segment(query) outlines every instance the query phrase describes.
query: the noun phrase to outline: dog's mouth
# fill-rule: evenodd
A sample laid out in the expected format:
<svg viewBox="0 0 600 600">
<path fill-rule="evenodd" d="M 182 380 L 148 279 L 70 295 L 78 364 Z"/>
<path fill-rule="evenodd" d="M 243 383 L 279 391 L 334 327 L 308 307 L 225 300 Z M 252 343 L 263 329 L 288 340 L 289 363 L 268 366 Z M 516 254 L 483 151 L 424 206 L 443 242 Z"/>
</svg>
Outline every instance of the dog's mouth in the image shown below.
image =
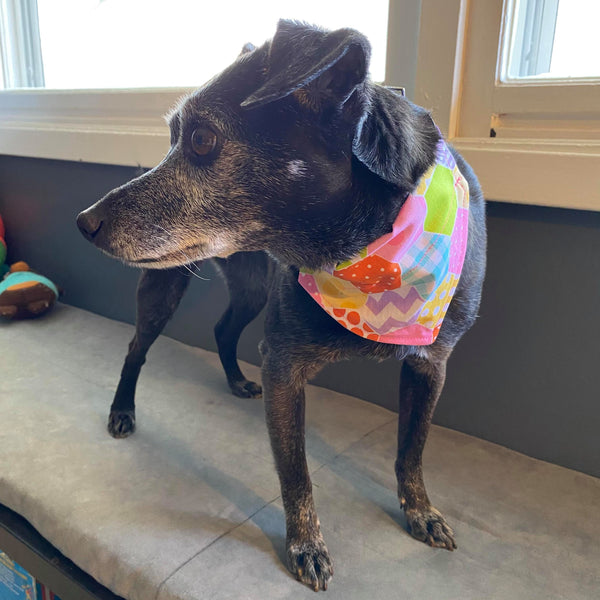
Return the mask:
<svg viewBox="0 0 600 600">
<path fill-rule="evenodd" d="M 129 263 L 136 265 L 151 265 L 149 264 L 162 265 L 167 264 L 168 266 L 181 265 L 187 264 L 202 259 L 202 245 L 194 244 L 156 257 L 146 258 L 126 261 Z"/>
</svg>

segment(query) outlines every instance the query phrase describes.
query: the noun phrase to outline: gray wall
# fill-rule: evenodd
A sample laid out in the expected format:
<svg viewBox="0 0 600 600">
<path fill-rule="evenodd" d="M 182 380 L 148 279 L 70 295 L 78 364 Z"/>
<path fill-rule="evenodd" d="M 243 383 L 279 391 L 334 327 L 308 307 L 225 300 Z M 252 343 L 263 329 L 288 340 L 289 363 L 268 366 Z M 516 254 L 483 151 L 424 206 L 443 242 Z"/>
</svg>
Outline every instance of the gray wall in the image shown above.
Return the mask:
<svg viewBox="0 0 600 600">
<path fill-rule="evenodd" d="M 488 204 L 489 262 L 480 319 L 458 346 L 451 359 L 446 387 L 436 413 L 437 423 L 484 438 L 543 459 L 600 476 L 600 405 L 599 401 L 600 377 L 598 343 L 600 336 L 600 213 L 492 203 Z M 0 212 L 5 220 L 10 261 L 24 259 L 65 288 L 64 302 L 124 321 L 133 322 L 135 287 L 138 273 L 101 254 L 83 239 L 74 225 L 75 215 L 111 189 L 136 175 L 132 168 L 0 156 Z M 226 304 L 226 290 L 209 263 L 203 264 L 201 274 L 208 280 L 195 280 L 165 333 L 184 342 L 215 350 L 212 328 Z M 392 361 L 381 364 L 359 361 L 328 366 L 315 382 L 396 409 L 399 366 Z M 261 336 L 260 318 L 245 331 L 240 346 L 240 357 L 258 364 L 257 343 Z"/>
</svg>

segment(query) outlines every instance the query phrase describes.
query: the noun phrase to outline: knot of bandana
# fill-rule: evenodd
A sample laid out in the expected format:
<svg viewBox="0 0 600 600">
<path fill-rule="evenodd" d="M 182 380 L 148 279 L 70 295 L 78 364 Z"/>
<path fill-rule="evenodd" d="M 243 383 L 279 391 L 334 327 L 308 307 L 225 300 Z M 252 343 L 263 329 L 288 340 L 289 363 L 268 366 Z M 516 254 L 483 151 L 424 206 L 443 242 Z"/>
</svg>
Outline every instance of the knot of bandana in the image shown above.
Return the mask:
<svg viewBox="0 0 600 600">
<path fill-rule="evenodd" d="M 329 269 L 316 271 L 300 270 L 299 283 L 330 316 L 356 335 L 379 342 L 401 345 L 428 345 L 435 341 L 455 291 L 463 266 L 468 234 L 469 188 L 445 142 L 439 139 L 435 162 L 423 176 L 413 193 L 408 196 L 394 223 L 392 231 L 371 243 L 354 257 Z"/>
</svg>

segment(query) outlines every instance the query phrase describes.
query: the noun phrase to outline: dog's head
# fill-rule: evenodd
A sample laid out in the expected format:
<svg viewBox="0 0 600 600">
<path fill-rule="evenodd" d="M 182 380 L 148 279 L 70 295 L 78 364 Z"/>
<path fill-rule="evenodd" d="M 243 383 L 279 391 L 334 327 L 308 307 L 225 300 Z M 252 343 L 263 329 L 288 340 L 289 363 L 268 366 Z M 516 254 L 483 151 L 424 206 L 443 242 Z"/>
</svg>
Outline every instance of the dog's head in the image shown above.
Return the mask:
<svg viewBox="0 0 600 600">
<path fill-rule="evenodd" d="M 427 114 L 404 99 L 368 81 L 370 47 L 366 38 L 355 30 L 343 29 L 331 32 L 291 21 L 281 21 L 273 39 L 256 49 L 248 45 L 232 65 L 182 102 L 169 118 L 171 149 L 158 167 L 116 189 L 77 217 L 81 232 L 103 251 L 137 266 L 164 268 L 243 250 L 265 249 L 286 262 L 315 268 L 346 258 L 386 230 L 402 202 L 434 158 L 438 132 Z"/>
</svg>

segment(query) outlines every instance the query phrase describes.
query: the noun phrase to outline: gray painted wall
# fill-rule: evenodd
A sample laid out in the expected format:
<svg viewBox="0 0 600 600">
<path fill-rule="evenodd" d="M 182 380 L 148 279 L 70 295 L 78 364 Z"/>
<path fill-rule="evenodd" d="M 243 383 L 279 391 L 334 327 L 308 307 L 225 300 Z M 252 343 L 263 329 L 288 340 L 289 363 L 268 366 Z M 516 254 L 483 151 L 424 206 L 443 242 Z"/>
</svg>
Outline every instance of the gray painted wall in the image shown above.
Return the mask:
<svg viewBox="0 0 600 600">
<path fill-rule="evenodd" d="M 488 204 L 489 266 L 479 321 L 460 343 L 451 359 L 446 387 L 436 413 L 435 422 L 502 444 L 533 456 L 600 476 L 600 377 L 598 343 L 600 336 L 600 213 L 493 203 Z M 123 321 L 133 322 L 135 288 L 138 272 L 102 255 L 83 239 L 74 225 L 75 215 L 109 190 L 136 175 L 132 168 L 1 156 L 0 161 L 0 212 L 5 220 L 10 261 L 24 259 L 65 288 L 64 302 Z M 226 289 L 210 264 L 203 264 L 201 273 L 206 280 L 195 280 L 165 333 L 181 341 L 215 350 L 212 329 L 226 303 Z M 316 383 L 396 409 L 399 366 L 394 362 L 355 361 L 329 366 L 316 378 Z M 241 340 L 240 357 L 258 364 L 257 343 L 261 336 L 261 318 L 249 326 Z"/>
</svg>

